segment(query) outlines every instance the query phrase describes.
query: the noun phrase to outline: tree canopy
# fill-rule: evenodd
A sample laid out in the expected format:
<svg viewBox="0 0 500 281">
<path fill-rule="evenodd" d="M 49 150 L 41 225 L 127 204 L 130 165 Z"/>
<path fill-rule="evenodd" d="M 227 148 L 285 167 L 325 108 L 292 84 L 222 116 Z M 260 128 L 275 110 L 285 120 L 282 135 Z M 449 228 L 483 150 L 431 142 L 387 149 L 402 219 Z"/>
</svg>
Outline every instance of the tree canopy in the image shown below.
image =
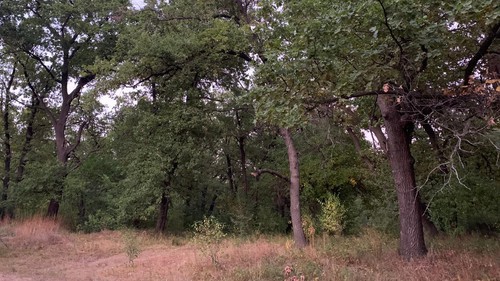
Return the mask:
<svg viewBox="0 0 500 281">
<path fill-rule="evenodd" d="M 306 246 L 311 227 L 332 235 L 353 234 L 368 226 L 400 234 L 399 253 L 407 260 L 427 254 L 424 233 L 478 231 L 499 232 L 498 204 L 500 171 L 499 155 L 500 77 L 500 10 L 496 0 L 424 1 L 377 0 L 361 2 L 312 0 L 290 1 L 261 0 L 215 1 L 188 0 L 170 1 L 147 1 L 139 8 L 124 0 L 60 1 L 1 1 L 0 6 L 0 63 L 2 166 L 3 185 L 0 202 L 0 216 L 22 217 L 41 212 L 63 219 L 71 229 L 90 232 L 121 227 L 153 228 L 160 233 L 190 230 L 195 222 L 212 215 L 238 234 L 253 232 L 292 232 L 297 247 Z M 102 104 L 100 98 L 107 95 L 117 98 L 114 109 Z"/>
</svg>

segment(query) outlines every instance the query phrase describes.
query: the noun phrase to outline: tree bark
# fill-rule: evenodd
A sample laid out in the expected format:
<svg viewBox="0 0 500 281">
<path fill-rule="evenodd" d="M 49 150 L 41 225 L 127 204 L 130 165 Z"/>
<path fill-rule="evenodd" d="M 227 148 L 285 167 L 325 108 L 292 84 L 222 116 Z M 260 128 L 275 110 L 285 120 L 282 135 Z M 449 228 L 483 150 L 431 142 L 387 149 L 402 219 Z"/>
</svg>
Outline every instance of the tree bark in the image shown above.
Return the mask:
<svg viewBox="0 0 500 281">
<path fill-rule="evenodd" d="M 294 240 L 296 247 L 301 248 L 305 247 L 307 243 L 304 232 L 302 226 L 300 203 L 300 187 L 299 164 L 297 152 L 292 138 L 289 129 L 281 128 L 280 132 L 286 144 L 289 163 L 290 175 L 290 209 L 293 233 Z"/>
<path fill-rule="evenodd" d="M 8 84 L 6 85 L 4 102 L 3 115 L 4 143 L 3 141 L 4 151 L 4 176 L 2 180 L 3 185 L 1 198 L 2 202 L 7 201 L 8 197 L 9 188 L 10 182 L 11 166 L 12 154 L 11 146 L 10 123 L 10 114 L 9 116 L 11 95 L 10 90 L 13 84 L 16 70 L 15 65 L 14 65 L 11 73 L 9 79 Z M 2 207 L 0 210 L 0 218 L 2 219 L 6 216 L 12 217 L 12 210 L 7 207 Z"/>
<path fill-rule="evenodd" d="M 411 154 L 410 147 L 412 128 L 413 123 L 405 120 L 398 110 L 398 104 L 388 95 L 379 96 L 377 102 L 383 117 L 387 135 L 388 154 L 397 193 L 399 209 L 400 241 L 399 252 L 401 256 L 408 260 L 426 255 L 427 251 L 424 240 L 421 211 L 420 210 L 413 163 L 413 158 Z"/>
<path fill-rule="evenodd" d="M 158 211 L 158 216 L 156 224 L 155 230 L 157 233 L 161 233 L 165 231 L 168 217 L 168 214 L 170 202 L 170 198 L 168 192 L 168 187 L 164 187 L 166 188 L 163 190 L 161 199 Z"/>
</svg>

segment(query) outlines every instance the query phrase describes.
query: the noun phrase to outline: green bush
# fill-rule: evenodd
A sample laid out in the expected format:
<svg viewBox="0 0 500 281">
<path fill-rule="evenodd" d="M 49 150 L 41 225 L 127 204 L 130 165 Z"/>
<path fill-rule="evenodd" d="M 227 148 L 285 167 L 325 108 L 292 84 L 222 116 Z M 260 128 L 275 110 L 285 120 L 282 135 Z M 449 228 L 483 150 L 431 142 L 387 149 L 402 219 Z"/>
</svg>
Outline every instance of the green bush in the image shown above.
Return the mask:
<svg viewBox="0 0 500 281">
<path fill-rule="evenodd" d="M 206 255 L 209 256 L 212 262 L 215 266 L 219 266 L 219 255 L 221 248 L 221 243 L 226 235 L 224 231 L 224 224 L 220 223 L 215 217 L 211 216 L 210 217 L 206 217 L 201 221 L 195 222 L 193 226 L 194 230 L 194 242 L 198 245 L 201 252 Z"/>
<path fill-rule="evenodd" d="M 114 230 L 118 227 L 118 223 L 114 217 L 101 211 L 97 211 L 96 214 L 89 214 L 87 218 L 83 223 L 78 225 L 77 228 L 78 231 L 82 231 L 86 233 L 98 232 L 106 229 L 110 230 Z"/>
<path fill-rule="evenodd" d="M 323 230 L 331 234 L 340 234 L 343 230 L 343 221 L 346 213 L 346 209 L 342 204 L 337 196 L 329 194 L 325 202 L 321 202 L 321 207 L 322 211 L 319 219 Z"/>
</svg>

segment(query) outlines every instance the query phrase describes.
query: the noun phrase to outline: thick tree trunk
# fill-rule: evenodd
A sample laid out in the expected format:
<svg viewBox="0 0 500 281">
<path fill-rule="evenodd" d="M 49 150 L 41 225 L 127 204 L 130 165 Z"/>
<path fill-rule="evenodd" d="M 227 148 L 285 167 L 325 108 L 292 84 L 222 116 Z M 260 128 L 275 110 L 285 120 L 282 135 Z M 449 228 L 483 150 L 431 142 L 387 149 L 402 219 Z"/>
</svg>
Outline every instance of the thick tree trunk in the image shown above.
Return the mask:
<svg viewBox="0 0 500 281">
<path fill-rule="evenodd" d="M 296 247 L 301 248 L 305 247 L 307 243 L 302 226 L 301 214 L 300 205 L 300 187 L 299 164 L 297 152 L 292 139 L 289 129 L 282 128 L 280 131 L 281 134 L 284 139 L 287 149 L 289 163 L 290 175 L 290 209 L 293 233 L 294 240 Z"/>
<path fill-rule="evenodd" d="M 411 133 L 412 133 L 411 122 L 403 120 L 403 116 L 398 111 L 397 106 L 392 97 L 388 96 L 379 96 L 377 102 L 383 117 L 387 135 L 388 151 L 389 159 L 396 188 L 399 208 L 400 242 L 399 253 L 407 260 L 425 255 L 427 251 L 424 240 L 421 211 L 420 209 L 413 164 L 413 158 L 410 151 Z"/>
<path fill-rule="evenodd" d="M 158 211 L 158 215 L 155 230 L 157 233 L 161 233 L 165 231 L 168 217 L 168 214 L 170 202 L 170 198 L 168 192 L 168 187 L 165 187 L 165 190 L 163 191 Z"/>
</svg>

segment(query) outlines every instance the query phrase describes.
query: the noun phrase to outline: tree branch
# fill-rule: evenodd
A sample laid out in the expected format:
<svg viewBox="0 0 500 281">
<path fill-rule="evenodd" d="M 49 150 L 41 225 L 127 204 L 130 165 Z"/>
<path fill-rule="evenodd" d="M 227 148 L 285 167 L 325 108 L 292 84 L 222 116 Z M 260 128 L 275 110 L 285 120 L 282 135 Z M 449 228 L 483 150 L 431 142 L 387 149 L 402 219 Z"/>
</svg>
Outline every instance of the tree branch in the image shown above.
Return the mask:
<svg viewBox="0 0 500 281">
<path fill-rule="evenodd" d="M 400 42 L 396 37 L 392 29 L 389 24 L 388 20 L 388 16 L 387 11 L 382 1 L 383 0 L 378 0 L 382 8 L 384 17 L 384 24 L 387 28 L 389 32 L 391 37 L 397 45 L 399 49 L 400 53 L 400 62 L 401 64 L 401 59 L 403 55 L 403 48 Z"/>
<path fill-rule="evenodd" d="M 478 50 L 471 59 L 468 63 L 464 73 L 464 80 L 463 84 L 465 85 L 469 85 L 469 79 L 470 77 L 473 73 L 480 59 L 487 53 L 488 49 L 491 45 L 496 37 L 499 36 L 500 22 L 499 20 L 490 30 L 481 44 Z"/>
<path fill-rule="evenodd" d="M 19 61 L 19 62 L 23 68 L 23 73 L 26 79 L 26 80 L 28 87 L 39 102 L 40 107 L 46 112 L 49 118 L 54 125 L 56 122 L 56 118 L 52 111 L 49 109 L 42 96 L 39 95 L 37 90 L 35 88 L 26 69 L 26 65 Z"/>
<path fill-rule="evenodd" d="M 50 76 L 52 79 L 58 83 L 62 83 L 63 82 L 59 79 L 57 79 L 55 75 L 49 67 L 44 63 L 40 57 L 27 50 L 23 49 L 24 52 L 37 61 L 38 61 Z"/>
<path fill-rule="evenodd" d="M 255 171 L 250 174 L 256 178 L 256 180 L 259 180 L 260 176 L 263 174 L 267 173 L 272 175 L 288 183 L 290 183 L 290 181 L 289 177 L 285 176 L 278 172 L 273 170 L 267 169 L 256 169 Z"/>
<path fill-rule="evenodd" d="M 85 76 L 81 77 L 80 76 L 77 86 L 72 91 L 69 95 L 69 101 L 71 101 L 77 97 L 80 93 L 83 87 L 87 84 L 91 82 L 96 76 L 95 74 L 91 73 Z"/>
<path fill-rule="evenodd" d="M 83 121 L 80 125 L 76 136 L 75 143 L 72 145 L 67 147 L 65 151 L 65 154 L 68 155 L 76 149 L 81 142 L 81 138 L 84 130 L 88 123 L 87 121 Z"/>
</svg>

